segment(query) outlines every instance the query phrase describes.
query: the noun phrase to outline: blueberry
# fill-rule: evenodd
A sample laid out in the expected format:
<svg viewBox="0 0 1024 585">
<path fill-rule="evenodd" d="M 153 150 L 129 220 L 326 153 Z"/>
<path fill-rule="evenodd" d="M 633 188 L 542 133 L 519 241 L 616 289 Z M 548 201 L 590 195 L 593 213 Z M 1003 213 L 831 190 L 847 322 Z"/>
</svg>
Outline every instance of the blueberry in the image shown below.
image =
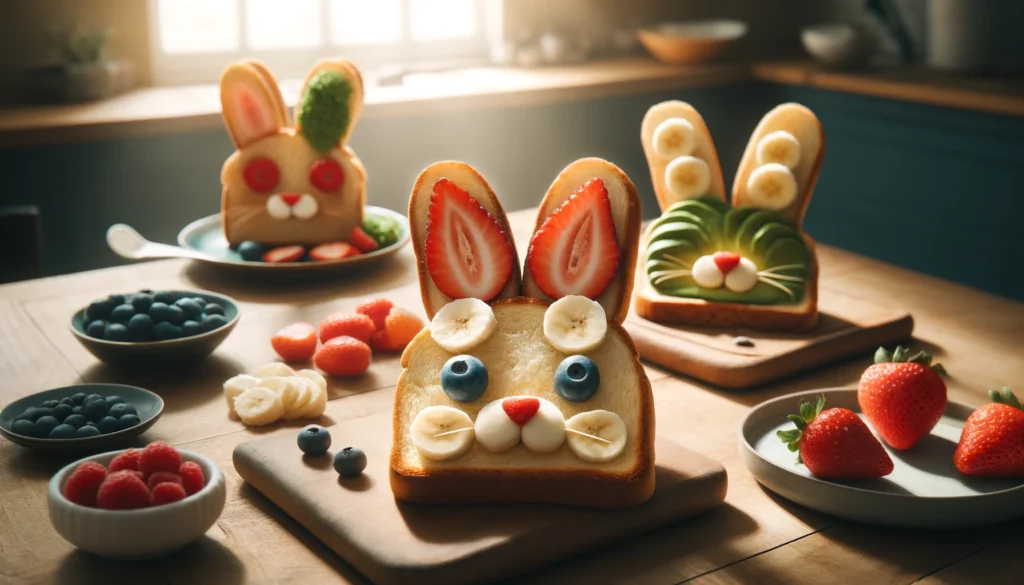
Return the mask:
<svg viewBox="0 0 1024 585">
<path fill-rule="evenodd" d="M 108 296 L 108 300 L 112 303 L 114 307 L 125 303 L 126 299 L 124 294 L 112 294 Z"/>
<path fill-rule="evenodd" d="M 49 416 L 53 416 L 53 409 L 46 407 L 37 407 L 34 412 L 32 418 L 34 421 L 38 421 L 40 417 Z"/>
<path fill-rule="evenodd" d="M 334 455 L 333 466 L 342 478 L 353 478 L 360 475 L 367 465 L 367 461 L 365 453 L 361 449 L 350 447 L 346 447 Z"/>
<path fill-rule="evenodd" d="M 312 424 L 303 428 L 298 434 L 297 441 L 299 447 L 306 455 L 317 456 L 326 453 L 331 444 L 331 436 L 329 430 L 319 425 Z"/>
<path fill-rule="evenodd" d="M 47 438 L 56 439 L 68 439 L 76 437 L 76 428 L 67 424 L 60 424 L 50 431 Z"/>
<path fill-rule="evenodd" d="M 205 299 L 197 296 L 198 297 L 193 297 L 194 302 L 195 301 L 201 306 L 205 308 L 205 305 L 209 302 Z"/>
<path fill-rule="evenodd" d="M 59 400 L 46 400 L 48 401 L 44 401 L 41 405 L 43 407 L 50 408 L 54 408 L 59 404 Z"/>
<path fill-rule="evenodd" d="M 209 316 L 212 315 L 224 315 L 224 310 L 222 306 L 216 303 L 207 303 L 204 307 L 204 313 Z"/>
<path fill-rule="evenodd" d="M 104 338 L 109 341 L 124 342 L 129 340 L 128 328 L 124 325 L 119 323 L 109 323 L 106 327 L 104 333 Z"/>
<path fill-rule="evenodd" d="M 123 402 L 111 406 L 109 410 L 109 415 L 116 419 L 129 414 L 137 415 L 137 411 L 135 407 L 129 403 Z"/>
<path fill-rule="evenodd" d="M 177 297 L 175 293 L 171 291 L 157 291 L 153 296 L 155 302 L 163 303 L 169 305 L 173 304 L 177 299 Z"/>
<path fill-rule="evenodd" d="M 128 402 L 120 396 L 112 395 L 109 396 L 105 397 L 105 401 L 112 406 L 118 404 Z"/>
<path fill-rule="evenodd" d="M 132 297 L 132 305 L 136 310 L 138 312 L 143 313 L 147 312 L 154 301 L 153 296 L 150 294 L 140 292 Z"/>
<path fill-rule="evenodd" d="M 183 311 L 185 319 L 190 320 L 196 320 L 200 319 L 203 313 L 204 305 L 196 302 L 193 298 L 183 298 L 175 302 L 175 306 L 179 308 Z"/>
<path fill-rule="evenodd" d="M 58 402 L 61 404 L 66 404 L 70 406 L 75 406 L 74 398 L 72 396 L 68 396 L 63 398 Z"/>
<path fill-rule="evenodd" d="M 134 307 L 130 304 L 125 303 L 115 307 L 111 314 L 110 320 L 117 323 L 127 323 L 135 313 Z"/>
<path fill-rule="evenodd" d="M 166 340 L 178 338 L 182 336 L 182 328 L 166 321 L 157 323 L 154 329 L 154 337 L 158 340 Z"/>
<path fill-rule="evenodd" d="M 75 433 L 75 438 L 86 438 L 98 436 L 101 434 L 99 429 L 94 426 L 88 425 L 84 425 L 78 429 Z"/>
<path fill-rule="evenodd" d="M 29 437 L 35 436 L 36 432 L 34 423 L 32 421 L 25 419 L 21 419 L 14 421 L 11 427 L 11 431 L 16 434 Z"/>
<path fill-rule="evenodd" d="M 80 392 L 71 396 L 73 403 L 77 406 L 84 404 L 86 397 L 86 393 Z"/>
<path fill-rule="evenodd" d="M 570 401 L 579 402 L 587 400 L 595 394 L 600 384 L 600 375 L 597 365 L 588 357 L 581 355 L 574 355 L 564 359 L 555 371 L 554 384 L 556 392 L 563 398 Z"/>
<path fill-rule="evenodd" d="M 127 327 L 130 337 L 134 340 L 141 341 L 152 337 L 153 333 L 153 320 L 151 316 L 147 314 L 141 313 L 132 316 L 128 323 Z"/>
<path fill-rule="evenodd" d="M 105 400 L 105 397 L 97 393 L 93 393 L 85 396 L 82 401 L 83 405 L 96 400 Z"/>
<path fill-rule="evenodd" d="M 257 262 L 262 261 L 265 250 L 263 246 L 256 242 L 252 241 L 244 241 L 238 245 L 237 251 L 243 260 Z"/>
<path fill-rule="evenodd" d="M 24 411 L 15 418 L 15 421 L 20 420 L 26 420 L 33 423 L 33 415 L 36 409 L 34 407 L 30 407 Z"/>
<path fill-rule="evenodd" d="M 76 413 L 68 416 L 62 423 L 68 425 L 78 428 L 86 424 L 87 420 L 84 414 L 80 414 Z"/>
<path fill-rule="evenodd" d="M 102 434 L 112 433 L 118 430 L 118 419 L 112 416 L 106 416 L 97 421 L 96 425 Z"/>
<path fill-rule="evenodd" d="M 228 324 L 228 320 L 222 315 L 216 314 L 209 314 L 203 318 L 202 324 L 204 331 L 212 331 Z"/>
<path fill-rule="evenodd" d="M 198 322 L 193 320 L 188 320 L 183 323 L 182 326 L 183 335 L 187 337 L 201 334 L 203 331 L 202 325 Z"/>
<path fill-rule="evenodd" d="M 476 357 L 469 355 L 458 355 L 448 360 L 442 368 L 440 376 L 443 390 L 451 399 L 460 402 L 471 402 L 480 398 L 487 388 L 489 376 L 486 366 Z"/>
<path fill-rule="evenodd" d="M 170 315 L 169 309 L 169 305 L 161 302 L 153 302 L 148 310 L 148 314 L 152 319 L 153 321 L 157 323 L 168 320 Z"/>
<path fill-rule="evenodd" d="M 140 424 L 140 420 L 138 416 L 134 414 L 128 414 L 121 417 L 117 420 L 117 430 L 123 430 L 128 429 Z"/>
<path fill-rule="evenodd" d="M 94 320 L 87 325 L 86 330 L 86 334 L 91 337 L 102 339 L 104 338 L 105 330 L 107 323 L 105 320 Z"/>
<path fill-rule="evenodd" d="M 184 322 L 185 318 L 185 313 L 181 308 L 175 305 L 170 305 L 167 310 L 167 321 L 179 327 Z"/>
<path fill-rule="evenodd" d="M 98 420 L 108 414 L 111 408 L 109 404 L 104 400 L 95 400 L 87 403 L 85 407 L 85 415 L 87 419 L 93 421 Z"/>
<path fill-rule="evenodd" d="M 35 429 L 38 436 L 44 437 L 48 436 L 50 432 L 60 424 L 56 418 L 52 416 L 44 416 L 35 421 Z"/>
<path fill-rule="evenodd" d="M 108 299 L 101 299 L 91 302 L 86 311 L 86 317 L 91 321 L 93 320 L 106 319 L 110 314 L 115 305 Z"/>
<path fill-rule="evenodd" d="M 53 416 L 59 421 L 64 421 L 67 417 L 72 415 L 73 406 L 66 404 L 58 404 L 53 410 L 54 414 Z"/>
<path fill-rule="evenodd" d="M 84 416 L 84 406 L 80 405 L 76 405 L 72 410 L 73 415 L 74 414 L 80 414 Z"/>
</svg>

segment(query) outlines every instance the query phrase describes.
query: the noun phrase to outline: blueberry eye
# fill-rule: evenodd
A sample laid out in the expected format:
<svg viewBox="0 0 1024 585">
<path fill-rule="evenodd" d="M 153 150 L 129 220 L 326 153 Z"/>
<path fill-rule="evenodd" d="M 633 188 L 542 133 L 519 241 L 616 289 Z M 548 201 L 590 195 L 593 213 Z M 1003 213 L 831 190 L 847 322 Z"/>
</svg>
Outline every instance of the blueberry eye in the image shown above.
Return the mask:
<svg viewBox="0 0 1024 585">
<path fill-rule="evenodd" d="M 580 355 L 574 355 L 563 360 L 555 371 L 554 382 L 556 392 L 563 398 L 570 401 L 579 402 L 585 401 L 592 397 L 596 392 L 600 383 L 600 374 L 597 366 L 590 358 Z"/>
<path fill-rule="evenodd" d="M 488 383 L 488 370 L 481 360 L 471 355 L 458 355 L 448 360 L 441 370 L 441 382 L 443 390 L 453 400 L 460 402 L 471 402 L 480 398 L 486 390 Z"/>
</svg>

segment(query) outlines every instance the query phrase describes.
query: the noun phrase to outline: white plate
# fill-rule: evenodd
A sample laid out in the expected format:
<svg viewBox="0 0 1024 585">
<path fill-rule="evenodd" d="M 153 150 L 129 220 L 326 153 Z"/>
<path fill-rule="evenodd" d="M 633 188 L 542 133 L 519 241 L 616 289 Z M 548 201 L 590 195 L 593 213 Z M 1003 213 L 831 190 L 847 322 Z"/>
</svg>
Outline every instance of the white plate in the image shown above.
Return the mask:
<svg viewBox="0 0 1024 585">
<path fill-rule="evenodd" d="M 797 413 L 800 402 L 811 400 L 820 393 L 826 396 L 825 408 L 846 407 L 861 415 L 855 389 L 825 389 L 792 394 L 767 401 L 753 408 L 741 424 L 739 431 L 740 456 L 748 469 L 762 485 L 785 498 L 812 509 L 852 520 L 875 524 L 924 528 L 954 528 L 985 525 L 1004 522 L 1024 516 L 1024 478 L 1000 479 L 972 478 L 961 475 L 953 465 L 953 456 L 964 422 L 974 409 L 963 404 L 949 402 L 942 418 L 930 434 L 911 449 L 901 452 L 886 447 L 894 464 L 894 472 L 884 478 L 868 480 L 833 481 L 814 478 L 804 466 L 796 463 L 796 457 L 776 435 L 777 430 L 795 428 L 785 415 Z"/>
</svg>

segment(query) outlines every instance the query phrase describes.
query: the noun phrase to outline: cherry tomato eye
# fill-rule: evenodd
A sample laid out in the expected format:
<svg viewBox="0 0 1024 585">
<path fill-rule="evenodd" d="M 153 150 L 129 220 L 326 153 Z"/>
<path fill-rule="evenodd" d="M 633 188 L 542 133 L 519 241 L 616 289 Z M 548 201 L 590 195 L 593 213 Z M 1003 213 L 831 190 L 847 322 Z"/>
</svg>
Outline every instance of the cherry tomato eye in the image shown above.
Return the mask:
<svg viewBox="0 0 1024 585">
<path fill-rule="evenodd" d="M 272 190 L 277 186 L 279 179 L 279 170 L 276 164 L 270 160 L 265 158 L 260 158 L 250 161 L 244 168 L 243 175 L 246 183 L 251 189 L 261 192 L 268 192 Z"/>
<path fill-rule="evenodd" d="M 318 189 L 322 191 L 329 192 L 335 191 L 340 187 L 344 180 L 344 172 L 340 165 L 335 161 L 331 159 L 320 159 L 312 165 L 310 173 L 310 181 Z"/>
</svg>

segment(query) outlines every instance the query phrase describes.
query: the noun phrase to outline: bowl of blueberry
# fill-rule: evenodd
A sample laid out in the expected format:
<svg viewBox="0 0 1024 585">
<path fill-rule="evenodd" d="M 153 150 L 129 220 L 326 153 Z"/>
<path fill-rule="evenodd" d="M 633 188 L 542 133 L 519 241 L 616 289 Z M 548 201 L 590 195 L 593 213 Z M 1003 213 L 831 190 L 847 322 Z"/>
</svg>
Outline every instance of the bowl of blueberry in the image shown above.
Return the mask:
<svg viewBox="0 0 1024 585">
<path fill-rule="evenodd" d="M 4 407 L 0 412 L 0 433 L 9 440 L 24 447 L 45 451 L 62 451 L 66 452 L 108 449 L 124 443 L 146 431 L 158 420 L 164 407 L 164 401 L 153 392 L 133 386 L 103 383 L 78 385 L 48 390 L 27 396 Z"/>
<path fill-rule="evenodd" d="M 233 300 L 225 296 L 206 291 L 152 290 L 145 289 L 131 294 L 111 294 L 107 298 L 96 300 L 74 314 L 70 324 L 71 331 L 82 345 L 100 360 L 113 365 L 127 365 L 145 367 L 164 364 L 179 364 L 204 358 L 214 351 L 233 329 L 239 318 L 238 306 Z"/>
</svg>

